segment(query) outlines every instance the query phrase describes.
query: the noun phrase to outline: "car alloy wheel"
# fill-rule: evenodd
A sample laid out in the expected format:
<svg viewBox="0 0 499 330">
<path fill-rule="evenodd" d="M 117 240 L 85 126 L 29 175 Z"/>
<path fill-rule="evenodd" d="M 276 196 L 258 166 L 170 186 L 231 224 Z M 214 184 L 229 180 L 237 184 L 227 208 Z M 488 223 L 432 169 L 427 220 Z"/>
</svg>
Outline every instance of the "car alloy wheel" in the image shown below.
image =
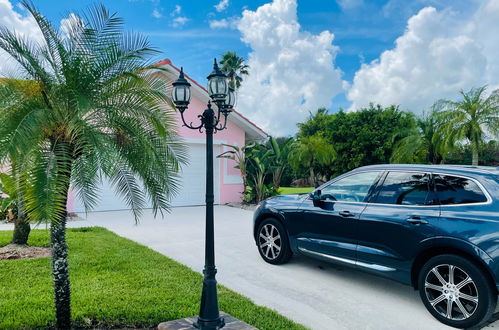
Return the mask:
<svg viewBox="0 0 499 330">
<path fill-rule="evenodd" d="M 457 321 L 461 321 L 467 319 L 473 315 L 479 306 L 479 302 L 478 291 L 475 283 L 471 277 L 463 270 L 455 265 L 447 264 L 441 264 L 434 267 L 427 273 L 424 285 L 424 289 L 429 302 L 434 309 L 441 315 L 450 320 Z"/>
<path fill-rule="evenodd" d="M 259 234 L 259 238 L 258 242 L 259 248 L 262 254 L 269 260 L 274 260 L 278 258 L 281 252 L 282 248 L 282 241 L 281 236 L 278 229 L 271 223 L 267 223 L 261 227 Z"/>
<path fill-rule="evenodd" d="M 479 327 L 483 325 L 490 319 L 494 312 L 497 304 L 497 292 L 494 284 L 485 271 L 474 261 L 458 255 L 446 254 L 433 257 L 422 267 L 418 277 L 418 287 L 421 298 L 425 306 L 431 314 L 441 322 L 452 327 L 463 328 Z"/>
</svg>

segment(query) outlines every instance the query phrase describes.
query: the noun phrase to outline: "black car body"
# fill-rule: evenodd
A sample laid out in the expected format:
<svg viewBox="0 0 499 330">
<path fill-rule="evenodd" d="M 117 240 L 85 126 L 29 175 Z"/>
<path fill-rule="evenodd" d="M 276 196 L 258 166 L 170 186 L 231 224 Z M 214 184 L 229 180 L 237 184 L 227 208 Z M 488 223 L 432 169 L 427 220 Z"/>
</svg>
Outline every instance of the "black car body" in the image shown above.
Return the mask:
<svg viewBox="0 0 499 330">
<path fill-rule="evenodd" d="M 453 255 L 471 261 L 493 288 L 492 294 L 496 300 L 499 287 L 499 169 L 491 167 L 484 167 L 413 165 L 376 165 L 359 168 L 338 177 L 323 185 L 310 194 L 277 196 L 266 200 L 259 205 L 254 216 L 254 236 L 262 256 L 268 262 L 277 264 L 289 257 L 280 254 L 278 258 L 271 258 L 283 249 L 289 248 L 289 256 L 294 253 L 350 265 L 418 288 L 421 271 L 433 258 L 444 255 Z M 462 308 L 463 319 L 451 320 L 459 311 L 440 311 L 451 315 L 449 322 L 440 320 L 452 326 L 469 325 L 472 314 L 464 318 L 474 308 L 456 302 L 449 308 Z M 276 240 L 266 233 L 270 230 L 278 231 L 280 226 L 285 242 Z M 261 227 L 268 218 L 279 222 L 273 227 Z M 436 292 L 429 290 L 429 297 L 443 299 L 438 295 L 440 286 Z M 455 287 L 450 292 L 457 296 L 461 294 Z M 462 278 L 469 274 L 463 271 Z M 431 276 L 426 279 L 431 282 Z"/>
</svg>

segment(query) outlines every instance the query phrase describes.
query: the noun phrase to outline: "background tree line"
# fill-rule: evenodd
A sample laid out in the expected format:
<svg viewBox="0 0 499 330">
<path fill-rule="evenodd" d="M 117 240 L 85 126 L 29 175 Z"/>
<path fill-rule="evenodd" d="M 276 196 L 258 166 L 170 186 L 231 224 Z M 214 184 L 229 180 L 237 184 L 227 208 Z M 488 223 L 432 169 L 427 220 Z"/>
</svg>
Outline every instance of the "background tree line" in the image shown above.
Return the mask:
<svg viewBox="0 0 499 330">
<path fill-rule="evenodd" d="M 387 163 L 452 164 L 465 164 L 499 166 L 499 91 L 495 90 L 486 96 L 486 87 L 479 87 L 466 92 L 461 91 L 460 101 L 439 100 L 426 112 L 417 117 L 413 112 L 401 110 L 398 106 L 384 107 L 372 104 L 355 112 L 346 112 L 342 110 L 336 113 L 329 113 L 326 109 L 322 108 L 311 114 L 307 120 L 298 124 L 298 133 L 293 137 L 271 138 L 264 144 L 249 144 L 239 151 L 246 151 L 243 163 L 246 180 L 245 200 L 250 201 L 258 201 L 278 193 L 279 187 L 294 184 L 305 186 L 315 186 L 336 176 L 361 166 Z"/>
</svg>

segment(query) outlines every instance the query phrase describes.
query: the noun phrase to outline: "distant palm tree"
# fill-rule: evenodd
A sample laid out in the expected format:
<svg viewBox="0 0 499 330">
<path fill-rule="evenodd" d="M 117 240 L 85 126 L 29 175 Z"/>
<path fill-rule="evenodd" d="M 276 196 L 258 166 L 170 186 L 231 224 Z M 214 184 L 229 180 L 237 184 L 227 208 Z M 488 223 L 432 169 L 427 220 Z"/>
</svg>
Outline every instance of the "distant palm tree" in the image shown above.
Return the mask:
<svg viewBox="0 0 499 330">
<path fill-rule="evenodd" d="M 424 163 L 439 164 L 443 162 L 446 151 L 445 146 L 440 135 L 437 134 L 439 123 L 435 117 L 435 113 L 433 110 L 432 112 L 417 119 L 417 126 L 412 130 L 410 134 L 396 143 L 391 158 L 391 162 L 396 163 Z"/>
<path fill-rule="evenodd" d="M 293 168 L 297 169 L 305 167 L 309 170 L 309 180 L 311 185 L 315 186 L 317 183 L 315 168 L 319 166 L 326 166 L 330 165 L 336 156 L 336 153 L 333 147 L 326 139 L 319 135 L 313 135 L 309 137 L 304 137 L 296 141 L 291 148 L 289 156 L 290 163 Z"/>
<path fill-rule="evenodd" d="M 435 105 L 440 109 L 436 114 L 437 119 L 442 122 L 438 132 L 443 137 L 446 144 L 449 147 L 453 146 L 460 141 L 469 141 L 472 152 L 472 165 L 478 165 L 479 157 L 478 151 L 481 144 L 485 141 L 487 133 L 497 136 L 499 135 L 499 90 L 495 90 L 487 97 L 484 96 L 486 86 L 478 88 L 473 88 L 467 92 L 461 91 L 462 100 L 458 101 L 441 100 Z"/>
<path fill-rule="evenodd" d="M 234 51 L 228 51 L 222 56 L 222 60 L 220 62 L 222 66 L 222 71 L 226 73 L 229 78 L 229 85 L 236 90 L 239 89 L 243 80 L 242 75 L 249 75 L 249 70 L 248 72 L 249 66 L 245 62 L 243 58 L 238 56 Z"/>
<path fill-rule="evenodd" d="M 12 153 L 16 155 L 16 170 L 20 175 L 20 187 L 26 202 L 26 211 L 32 221 L 46 221 L 50 223 L 50 232 L 56 313 L 56 328 L 70 329 L 70 293 L 67 244 L 65 236 L 68 192 L 71 184 L 87 210 L 96 205 L 101 177 L 107 178 L 133 211 L 137 220 L 148 199 L 155 212 L 169 209 L 171 196 L 177 189 L 176 176 L 180 163 L 185 159 L 184 149 L 177 139 L 175 131 L 175 119 L 172 111 L 164 108 L 162 104 L 171 104 L 167 94 L 167 83 L 156 73 L 160 71 L 148 58 L 157 52 L 151 48 L 147 39 L 135 33 L 124 33 L 122 19 L 110 13 L 101 5 L 92 7 L 80 17 L 71 15 L 66 22 L 63 34 L 38 12 L 31 3 L 26 0 L 21 3 L 33 16 L 44 38 L 42 44 L 21 36 L 4 27 L 0 27 L 0 47 L 16 61 L 23 78 L 36 84 L 35 93 L 29 94 L 15 80 L 3 79 L 0 83 L 0 164 L 4 164 Z"/>
</svg>

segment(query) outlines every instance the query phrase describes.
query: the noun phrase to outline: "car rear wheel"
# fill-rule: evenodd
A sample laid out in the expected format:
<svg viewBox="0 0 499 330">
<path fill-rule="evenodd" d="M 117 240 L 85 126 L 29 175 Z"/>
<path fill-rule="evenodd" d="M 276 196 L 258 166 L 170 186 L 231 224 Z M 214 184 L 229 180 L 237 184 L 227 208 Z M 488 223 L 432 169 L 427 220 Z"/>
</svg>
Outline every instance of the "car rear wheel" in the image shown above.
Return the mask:
<svg viewBox="0 0 499 330">
<path fill-rule="evenodd" d="M 447 325 L 458 328 L 466 328 L 480 326 L 489 320 L 495 310 L 497 302 L 497 294 L 493 285 L 480 268 L 468 259 L 455 255 L 440 255 L 429 260 L 423 267 L 419 275 L 418 286 L 421 298 L 425 306 L 431 314 L 441 322 Z"/>
<path fill-rule="evenodd" d="M 270 218 L 263 221 L 258 228 L 257 237 L 256 241 L 257 241 L 258 250 L 262 258 L 267 262 L 273 264 L 283 264 L 289 261 L 292 255 L 292 252 L 290 248 L 287 233 L 282 223 L 275 219 Z"/>
</svg>

